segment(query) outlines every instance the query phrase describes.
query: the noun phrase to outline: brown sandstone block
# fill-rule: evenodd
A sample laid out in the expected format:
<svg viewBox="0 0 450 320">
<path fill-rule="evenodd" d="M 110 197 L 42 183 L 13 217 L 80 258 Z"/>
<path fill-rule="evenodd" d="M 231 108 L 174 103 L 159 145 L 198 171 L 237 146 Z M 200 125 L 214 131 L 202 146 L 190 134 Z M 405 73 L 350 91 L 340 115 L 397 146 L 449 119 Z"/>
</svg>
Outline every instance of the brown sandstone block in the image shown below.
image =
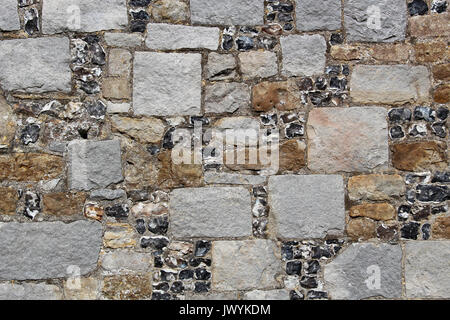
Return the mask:
<svg viewBox="0 0 450 320">
<path fill-rule="evenodd" d="M 450 239 L 450 216 L 445 216 L 447 217 L 437 217 L 432 227 L 432 234 L 433 238 L 437 238 Z"/>
<path fill-rule="evenodd" d="M 376 224 L 373 220 L 366 218 L 357 218 L 355 219 L 351 219 L 347 225 L 346 231 L 348 236 L 356 240 L 358 239 L 365 240 L 371 239 L 376 237 L 376 231 L 375 233 Z"/>
<path fill-rule="evenodd" d="M 0 214 L 12 215 L 15 214 L 16 206 L 16 204 L 18 200 L 18 195 L 17 191 L 11 188 L 5 187 L 0 187 Z"/>
<path fill-rule="evenodd" d="M 48 154 L 28 153 L 17 153 L 9 155 L 0 155 L 0 181 L 6 180 L 19 181 L 35 181 L 51 179 L 55 178 L 62 174 L 64 167 L 64 162 L 62 157 Z"/>
<path fill-rule="evenodd" d="M 441 14 L 435 14 L 420 16 L 414 16 L 409 19 L 409 32 L 411 36 L 416 37 L 427 37 L 450 36 L 450 13 L 443 13 Z"/>
<path fill-rule="evenodd" d="M 400 170 L 409 171 L 428 170 L 434 168 L 444 168 L 447 166 L 445 153 L 446 151 L 446 147 L 445 143 L 430 141 L 425 142 L 407 143 L 397 144 L 392 147 L 392 162 L 394 167 Z"/>
<path fill-rule="evenodd" d="M 394 219 L 396 215 L 396 211 L 394 207 L 388 203 L 365 203 L 351 207 L 350 212 L 350 217 L 367 217 L 376 220 L 389 220 Z"/>
<path fill-rule="evenodd" d="M 83 213 L 83 209 L 84 203 L 86 199 L 86 193 L 81 193 L 71 194 L 60 192 L 62 193 L 57 193 L 45 194 L 43 197 L 44 213 L 54 215 L 80 215 Z"/>
</svg>

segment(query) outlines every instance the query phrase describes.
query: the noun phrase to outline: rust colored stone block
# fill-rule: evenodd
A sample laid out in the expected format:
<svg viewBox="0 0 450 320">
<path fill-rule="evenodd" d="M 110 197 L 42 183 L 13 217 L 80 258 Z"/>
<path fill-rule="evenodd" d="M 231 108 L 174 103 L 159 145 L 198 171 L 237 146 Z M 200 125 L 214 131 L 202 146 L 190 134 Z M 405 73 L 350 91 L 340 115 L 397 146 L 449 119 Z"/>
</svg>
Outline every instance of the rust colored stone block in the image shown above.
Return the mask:
<svg viewBox="0 0 450 320">
<path fill-rule="evenodd" d="M 394 167 L 400 170 L 409 171 L 428 170 L 434 168 L 444 168 L 447 166 L 445 153 L 446 151 L 446 145 L 443 143 L 429 141 L 427 142 L 407 143 L 397 144 L 392 147 L 392 162 Z"/>
</svg>

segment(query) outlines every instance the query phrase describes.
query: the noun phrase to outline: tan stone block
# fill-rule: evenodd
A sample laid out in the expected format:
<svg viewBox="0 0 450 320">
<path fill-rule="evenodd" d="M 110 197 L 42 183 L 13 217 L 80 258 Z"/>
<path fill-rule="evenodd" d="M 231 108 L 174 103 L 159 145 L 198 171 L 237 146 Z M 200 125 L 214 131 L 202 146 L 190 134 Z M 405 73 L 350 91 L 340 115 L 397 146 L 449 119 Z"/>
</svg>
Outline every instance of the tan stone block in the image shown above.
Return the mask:
<svg viewBox="0 0 450 320">
<path fill-rule="evenodd" d="M 47 194 L 43 195 L 43 199 L 44 213 L 58 216 L 65 215 L 80 215 L 83 213 L 83 209 L 84 203 L 87 197 L 85 193 L 74 193 L 76 194 L 68 193 L 55 193 Z"/>
<path fill-rule="evenodd" d="M 434 80 L 449 81 L 450 81 L 450 63 L 445 63 L 447 64 L 443 64 L 435 65 L 432 67 L 432 69 Z"/>
<path fill-rule="evenodd" d="M 348 236 L 356 240 L 360 239 L 361 240 L 366 240 L 371 239 L 376 237 L 376 231 L 375 233 L 376 224 L 373 220 L 366 218 L 358 218 L 354 219 L 351 219 L 348 224 L 346 230 Z"/>
<path fill-rule="evenodd" d="M 450 21 L 450 13 L 442 13 L 440 14 L 434 14 L 419 16 L 414 16 L 409 19 L 409 32 L 412 37 L 427 37 L 450 36 L 450 23 L 447 21 Z"/>
<path fill-rule="evenodd" d="M 450 84 L 443 84 L 445 85 L 438 86 L 434 91 L 434 93 L 433 98 L 435 102 L 444 104 L 450 102 Z"/>
<path fill-rule="evenodd" d="M 153 143 L 159 143 L 162 139 L 164 135 L 165 126 L 162 120 L 155 118 L 147 118 L 145 117 L 140 119 L 127 117 L 117 116 L 115 115 L 111 117 L 112 124 L 112 128 L 113 132 L 119 132 L 127 135 L 131 137 L 139 142 L 144 144 Z"/>
<path fill-rule="evenodd" d="M 363 175 L 350 177 L 348 183 L 348 192 L 350 200 L 356 201 L 361 200 L 373 200 L 377 201 L 384 200 L 388 200 L 392 197 L 399 197 L 405 192 L 405 184 L 402 177 L 398 175 L 370 174 L 371 175 Z"/>
<path fill-rule="evenodd" d="M 18 192 L 15 190 L 11 188 L 5 187 L 0 187 L 0 214 L 12 215 L 16 213 L 16 204 L 18 200 Z"/>
<path fill-rule="evenodd" d="M 137 274 L 135 275 L 105 276 L 103 280 L 103 286 L 102 291 L 105 298 L 113 300 L 147 300 L 151 298 L 152 289 L 151 278 L 151 274 Z"/>
<path fill-rule="evenodd" d="M 108 248 L 112 248 L 114 249 L 118 248 L 135 247 L 137 243 L 135 237 L 135 233 L 134 229 L 131 225 L 122 223 L 107 223 L 107 229 L 104 234 L 103 241 L 104 246 Z"/>
<path fill-rule="evenodd" d="M 392 146 L 392 162 L 394 167 L 400 170 L 409 171 L 429 170 L 433 168 L 438 168 L 443 169 L 447 166 L 445 153 L 446 151 L 446 144 L 438 142 L 428 141 L 427 142 L 403 143 Z"/>
<path fill-rule="evenodd" d="M 367 52 L 364 48 L 359 46 L 353 45 L 339 45 L 335 46 L 331 46 L 331 55 L 333 59 L 340 60 L 348 61 L 353 60 L 358 60 L 363 59 Z"/>
<path fill-rule="evenodd" d="M 435 221 L 432 226 L 432 237 L 436 239 L 442 238 L 443 239 L 450 239 L 450 216 L 445 216 L 447 217 L 437 217 Z"/>
<path fill-rule="evenodd" d="M 131 89 L 128 82 L 128 78 L 116 78 L 108 77 L 104 78 L 102 88 L 103 95 L 105 98 L 118 99 L 131 99 Z"/>
<path fill-rule="evenodd" d="M 94 300 L 98 299 L 98 295 L 100 287 L 100 280 L 93 278 L 77 278 L 64 281 L 64 292 L 66 300 Z"/>
<path fill-rule="evenodd" d="M 364 204 L 354 206 L 350 208 L 350 217 L 365 217 L 370 218 L 376 220 L 390 220 L 395 218 L 396 214 L 396 210 L 391 204 L 387 203 L 362 203 Z"/>
<path fill-rule="evenodd" d="M 371 56 L 375 59 L 380 61 L 389 62 L 405 62 L 408 60 L 410 51 L 411 49 L 409 45 L 400 43 L 398 44 L 378 44 L 371 47 Z"/>
<path fill-rule="evenodd" d="M 253 87 L 252 92 L 252 106 L 255 111 L 265 112 L 275 108 L 282 111 L 293 110 L 301 105 L 299 91 L 297 85 L 292 81 L 286 81 L 282 82 L 262 82 Z"/>
<path fill-rule="evenodd" d="M 8 149 L 11 145 L 11 143 L 14 138 L 16 126 L 15 119 L 12 109 L 4 98 L 0 91 L 0 150 L 4 149 Z"/>
<path fill-rule="evenodd" d="M 9 155 L 0 155 L 0 181 L 6 180 L 17 181 L 34 181 L 54 179 L 55 178 L 62 174 L 64 167 L 64 162 L 62 157 L 48 154 L 30 153 L 17 153 Z"/>
<path fill-rule="evenodd" d="M 190 187 L 201 186 L 203 183 L 203 173 L 201 164 L 175 164 L 172 160 L 172 156 L 171 151 L 167 151 L 159 153 L 158 157 L 161 163 L 161 169 L 160 167 L 157 183 L 161 188 L 170 187 L 181 186 Z"/>
<path fill-rule="evenodd" d="M 289 140 L 285 142 L 280 146 L 279 161 L 279 165 L 280 171 L 298 171 L 306 165 L 305 154 L 306 156 L 306 146 L 303 141 L 293 140 Z"/>
<path fill-rule="evenodd" d="M 416 43 L 414 46 L 415 56 L 415 61 L 419 63 L 438 62 L 445 59 L 448 55 L 448 46 L 446 42 L 442 41 L 435 41 L 431 42 Z"/>
<path fill-rule="evenodd" d="M 121 76 L 128 77 L 130 73 L 131 69 L 131 65 L 132 57 L 131 53 L 128 50 L 115 48 L 116 49 L 111 49 L 109 53 L 108 68 L 109 75 L 116 76 Z"/>
</svg>

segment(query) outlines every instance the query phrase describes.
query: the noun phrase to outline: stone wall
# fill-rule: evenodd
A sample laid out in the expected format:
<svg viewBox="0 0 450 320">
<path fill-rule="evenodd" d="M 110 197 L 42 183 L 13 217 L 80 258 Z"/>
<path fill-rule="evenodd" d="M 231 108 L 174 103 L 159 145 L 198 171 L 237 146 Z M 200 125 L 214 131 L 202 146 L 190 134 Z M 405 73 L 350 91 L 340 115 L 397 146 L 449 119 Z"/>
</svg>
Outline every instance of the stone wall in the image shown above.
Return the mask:
<svg viewBox="0 0 450 320">
<path fill-rule="evenodd" d="M 111 0 L 0 0 L 0 299 L 364 299 L 368 298 L 405 299 L 450 298 L 450 216 L 448 212 L 450 173 L 448 165 L 448 106 L 450 98 L 449 25 L 448 0 Z M 251 163 L 251 152 L 263 150 L 262 140 L 233 141 L 231 149 L 242 147 L 244 163 L 221 161 L 231 150 L 219 151 L 207 133 L 209 129 L 237 132 L 242 129 L 264 129 L 264 139 L 277 143 L 275 169 L 260 159 Z M 173 152 L 183 140 L 176 134 L 182 129 L 192 135 L 201 160 L 178 163 Z"/>
</svg>

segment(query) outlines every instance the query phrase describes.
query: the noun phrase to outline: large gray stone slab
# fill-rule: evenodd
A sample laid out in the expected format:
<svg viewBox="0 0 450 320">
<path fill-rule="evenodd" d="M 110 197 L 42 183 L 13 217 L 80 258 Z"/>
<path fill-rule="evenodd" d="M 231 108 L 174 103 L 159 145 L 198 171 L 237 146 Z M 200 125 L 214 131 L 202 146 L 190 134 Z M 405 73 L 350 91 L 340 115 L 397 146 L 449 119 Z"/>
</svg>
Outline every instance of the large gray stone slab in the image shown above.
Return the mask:
<svg viewBox="0 0 450 320">
<path fill-rule="evenodd" d="M 170 213 L 170 231 L 173 237 L 178 238 L 201 237 L 215 238 L 226 237 L 241 237 L 250 236 L 252 231 L 251 205 L 250 194 L 248 190 L 242 187 L 210 187 L 208 188 L 193 188 L 177 189 L 171 192 L 169 207 Z"/>
<path fill-rule="evenodd" d="M 407 15 L 406 2 L 402 0 L 347 0 L 344 6 L 344 24 L 348 41 L 389 42 L 401 41 L 405 39 L 407 22 Z"/>
<path fill-rule="evenodd" d="M 180 53 L 136 52 L 134 62 L 134 75 L 133 106 L 135 114 L 140 115 L 155 115 L 159 116 L 180 115 L 199 115 L 201 112 L 201 55 L 196 53 L 185 54 Z"/>
<path fill-rule="evenodd" d="M 89 221 L 78 221 L 66 224 L 62 222 L 14 223 L 0 223 L 0 280 L 30 280 L 73 277 L 78 270 L 80 275 L 84 275 L 94 270 L 97 266 L 97 262 L 102 242 L 102 227 L 100 223 Z"/>
<path fill-rule="evenodd" d="M 297 29 L 302 31 L 325 30 L 334 30 L 341 29 L 341 0 L 325 0 L 321 1 L 313 0 L 296 0 L 296 23 Z"/>
<path fill-rule="evenodd" d="M 219 1 L 203 0 L 191 0 L 190 3 L 191 17 L 191 21 L 196 24 L 217 25 L 264 25 L 264 0 L 223 0 Z"/>
<path fill-rule="evenodd" d="M 128 20 L 126 0 L 104 0 L 100 1 L 84 0 L 43 0 L 42 17 L 42 29 L 44 34 L 53 34 L 67 31 L 88 32 L 94 32 L 102 30 L 123 29 L 128 25 Z"/>
<path fill-rule="evenodd" d="M 282 176 L 273 176 L 269 177 L 268 189 L 269 193 L 269 202 L 274 226 L 278 236 L 285 239 L 299 239 L 322 238 L 329 234 L 342 234 L 345 226 L 344 186 L 342 175 L 284 175 Z"/>
<path fill-rule="evenodd" d="M 248 106 L 250 101 L 251 93 L 250 87 L 246 84 L 233 82 L 232 83 L 226 82 L 218 82 L 206 87 L 205 94 L 205 113 L 232 113 L 240 108 L 244 108 Z"/>
<path fill-rule="evenodd" d="M 58 286 L 44 283 L 25 283 L 21 284 L 12 282 L 5 283 L 0 283 L 0 299 L 3 300 L 62 300 L 63 298 L 62 290 Z"/>
<path fill-rule="evenodd" d="M 20 29 L 20 22 L 18 12 L 18 4 L 17 0 L 0 0 L 0 8 L 1 6 L 0 15 L 0 30 L 7 31 L 12 31 Z"/>
<path fill-rule="evenodd" d="M 400 245 L 364 243 L 353 243 L 341 253 L 330 263 L 324 267 L 324 275 L 325 287 L 332 299 L 344 299 L 357 300 L 367 298 L 380 296 L 386 298 L 400 298 L 402 293 L 402 251 Z"/>
<path fill-rule="evenodd" d="M 69 38 L 49 37 L 48 38 L 18 39 L 0 41 L 0 86 L 6 91 L 17 91 L 37 93 L 54 91 L 71 92 L 71 78 L 72 74 L 69 66 L 70 60 Z"/>
<path fill-rule="evenodd" d="M 270 240 L 247 240 L 245 241 L 214 241 L 212 247 L 212 289 L 224 291 L 263 289 L 274 289 L 280 286 L 277 279 L 283 272 L 281 262 L 279 248 Z"/>
<path fill-rule="evenodd" d="M 406 243 L 405 250 L 405 272 L 406 294 L 408 298 L 450 298 L 450 280 L 449 276 L 450 258 L 450 241 L 411 241 Z"/>
<path fill-rule="evenodd" d="M 68 174 L 69 188 L 77 190 L 87 190 L 104 188 L 112 184 L 117 183 L 123 180 L 121 158 L 120 142 L 118 140 L 98 141 L 77 140 L 69 143 L 68 148 L 68 157 L 69 165 Z"/>
</svg>

